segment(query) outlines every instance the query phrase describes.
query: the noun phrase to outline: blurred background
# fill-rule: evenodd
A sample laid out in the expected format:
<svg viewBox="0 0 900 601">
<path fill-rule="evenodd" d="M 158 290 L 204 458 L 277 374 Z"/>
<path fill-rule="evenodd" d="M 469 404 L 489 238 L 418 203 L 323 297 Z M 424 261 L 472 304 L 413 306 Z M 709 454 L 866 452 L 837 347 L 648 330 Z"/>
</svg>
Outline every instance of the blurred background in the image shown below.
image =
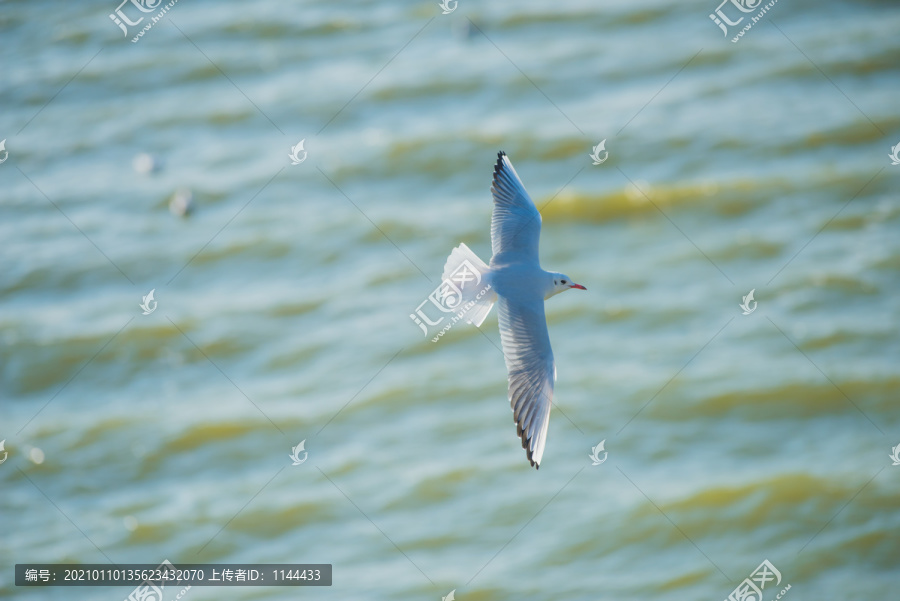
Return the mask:
<svg viewBox="0 0 900 601">
<path fill-rule="evenodd" d="M 723 600 L 767 558 L 782 574 L 762 595 L 770 601 L 789 583 L 784 599 L 893 599 L 900 552 L 900 469 L 889 456 L 899 442 L 900 204 L 890 149 L 900 143 L 900 9 L 896 2 L 778 2 L 736 42 L 730 41 L 755 12 L 725 35 L 711 19 L 717 0 L 481 3 L 427 1 L 313 3 L 179 1 L 134 43 L 154 11 L 125 35 L 109 15 L 119 9 L 133 21 L 142 14 L 129 2 L 0 1 L 0 134 L 9 155 L 0 167 L 0 434 L 8 457 L 0 466 L 0 598 L 124 600 L 129 588 L 15 588 L 12 565 L 30 562 L 153 563 L 269 562 L 334 564 L 332 588 L 192 588 L 183 599 L 442 599 L 453 589 L 458 600 Z M 460 323 L 434 344 L 409 317 L 439 283 L 445 258 L 461 240 L 489 260 L 492 168 L 498 149 L 506 150 L 543 214 L 542 262 L 588 287 L 546 303 L 559 380 L 541 471 L 529 467 L 511 419 L 495 310 L 479 331 Z M 596 166 L 588 154 L 604 139 L 608 160 Z M 307 460 L 292 466 L 291 449 L 303 441 Z M 145 316 L 139 304 L 152 289 L 157 308 Z M 756 309 L 745 316 L 739 304 L 752 289 Z M 720 10 L 734 21 L 741 14 L 731 2 Z M 601 465 L 588 457 L 602 440 Z"/>
</svg>

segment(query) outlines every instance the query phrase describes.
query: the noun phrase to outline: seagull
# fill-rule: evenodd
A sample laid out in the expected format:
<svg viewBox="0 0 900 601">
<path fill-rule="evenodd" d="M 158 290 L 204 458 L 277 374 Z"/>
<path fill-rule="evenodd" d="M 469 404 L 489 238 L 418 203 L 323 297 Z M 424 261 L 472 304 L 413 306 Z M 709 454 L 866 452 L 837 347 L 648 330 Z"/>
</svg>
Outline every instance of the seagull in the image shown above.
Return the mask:
<svg viewBox="0 0 900 601">
<path fill-rule="evenodd" d="M 453 249 L 444 266 L 443 282 L 457 287 L 459 298 L 456 306 L 462 306 L 467 320 L 476 326 L 481 326 L 494 303 L 498 305 L 498 318 L 502 348 L 508 373 L 508 397 L 519 437 L 531 465 L 539 470 L 546 443 L 556 372 L 556 368 L 548 333 L 543 301 L 561 292 L 571 289 L 587 290 L 563 273 L 545 271 L 540 267 L 538 252 L 541 224 L 541 216 L 505 152 L 500 151 L 494 169 L 492 185 L 493 211 L 491 227 L 492 257 L 488 266 L 463 243 Z"/>
</svg>

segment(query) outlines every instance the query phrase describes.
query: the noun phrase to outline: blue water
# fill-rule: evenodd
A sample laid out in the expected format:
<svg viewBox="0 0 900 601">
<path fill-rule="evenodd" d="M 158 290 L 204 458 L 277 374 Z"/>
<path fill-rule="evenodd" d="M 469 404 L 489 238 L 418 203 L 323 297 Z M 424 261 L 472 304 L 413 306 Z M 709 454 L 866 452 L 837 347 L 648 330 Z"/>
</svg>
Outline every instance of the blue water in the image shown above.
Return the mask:
<svg viewBox="0 0 900 601">
<path fill-rule="evenodd" d="M 15 599 L 125 599 L 132 588 L 23 588 L 14 585 L 15 563 L 332 563 L 334 586 L 311 589 L 192 587 L 185 599 L 441 599 L 453 591 L 458 600 L 723 600 L 767 558 L 782 576 L 763 590 L 763 600 L 783 599 L 893 599 L 900 551 L 900 468 L 888 457 L 899 443 L 900 199 L 890 149 L 900 143 L 900 12 L 895 2 L 778 2 L 735 44 L 711 21 L 716 2 L 518 2 L 485 6 L 463 0 L 446 16 L 436 2 L 232 3 L 181 0 L 135 43 L 111 21 L 116 2 L 5 2 L 0 5 L 0 133 L 9 156 L 0 166 L 0 436 L 8 456 L 0 466 L 0 597 Z M 408 317 L 439 283 L 446 256 L 462 241 L 488 261 L 491 169 L 500 149 L 506 150 L 543 215 L 541 262 L 588 287 L 547 301 L 547 318 L 559 375 L 547 446 L 539 472 L 530 467 L 515 433 L 494 312 L 480 330 L 458 323 L 435 344 Z M 183 218 L 169 211 L 178 189 L 190 190 L 193 210 Z M 156 158 L 158 170 L 140 173 L 132 163 L 143 152 Z M 588 154 L 603 139 L 609 159 L 595 166 Z M 157 308 L 146 316 L 138 305 L 152 288 Z M 303 139 L 306 159 L 293 166 L 288 154 Z M 308 455 L 299 466 L 288 455 L 302 440 Z M 756 309 L 746 316 L 738 305 L 752 289 Z M 603 440 L 605 462 L 592 466 L 591 449 Z"/>
</svg>

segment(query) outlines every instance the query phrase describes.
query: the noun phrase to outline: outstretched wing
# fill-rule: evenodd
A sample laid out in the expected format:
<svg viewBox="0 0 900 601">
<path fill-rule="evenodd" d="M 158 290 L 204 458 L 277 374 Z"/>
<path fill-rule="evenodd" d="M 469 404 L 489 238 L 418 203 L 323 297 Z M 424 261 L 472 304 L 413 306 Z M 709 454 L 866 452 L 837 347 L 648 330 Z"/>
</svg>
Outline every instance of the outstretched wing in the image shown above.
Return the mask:
<svg viewBox="0 0 900 601">
<path fill-rule="evenodd" d="M 494 200 L 491 229 L 492 246 L 493 256 L 490 264 L 498 262 L 508 262 L 501 255 L 508 253 L 515 253 L 511 258 L 516 261 L 524 262 L 531 261 L 538 265 L 538 249 L 541 225 L 541 216 L 505 153 L 500 151 L 495 166 L 491 190 Z"/>
<path fill-rule="evenodd" d="M 499 325 L 503 350 L 508 372 L 508 396 L 522 445 L 532 466 L 539 468 L 546 443 L 556 370 L 545 319 L 543 299 L 536 292 L 533 298 L 511 300 L 500 296 L 498 302 Z"/>
</svg>

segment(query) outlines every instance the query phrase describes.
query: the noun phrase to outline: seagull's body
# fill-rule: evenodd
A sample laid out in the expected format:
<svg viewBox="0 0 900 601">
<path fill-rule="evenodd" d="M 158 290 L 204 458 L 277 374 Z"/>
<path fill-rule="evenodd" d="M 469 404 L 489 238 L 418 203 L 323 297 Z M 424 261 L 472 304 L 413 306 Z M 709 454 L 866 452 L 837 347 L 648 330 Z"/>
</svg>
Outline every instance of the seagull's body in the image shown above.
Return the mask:
<svg viewBox="0 0 900 601">
<path fill-rule="evenodd" d="M 481 325 L 495 302 L 498 306 L 500 335 L 508 373 L 508 396 L 522 445 L 532 466 L 539 468 L 546 442 L 556 371 L 544 313 L 544 300 L 569 288 L 586 289 L 564 274 L 542 270 L 539 262 L 538 251 L 541 223 L 541 216 L 505 153 L 501 151 L 494 169 L 492 192 L 494 204 L 491 229 L 493 255 L 489 265 L 484 264 L 464 243 L 454 249 L 444 267 L 444 280 L 459 281 L 453 279 L 465 261 L 480 274 L 479 285 L 466 288 L 461 284 L 461 300 L 473 305 L 465 317 L 477 326 Z"/>
</svg>

